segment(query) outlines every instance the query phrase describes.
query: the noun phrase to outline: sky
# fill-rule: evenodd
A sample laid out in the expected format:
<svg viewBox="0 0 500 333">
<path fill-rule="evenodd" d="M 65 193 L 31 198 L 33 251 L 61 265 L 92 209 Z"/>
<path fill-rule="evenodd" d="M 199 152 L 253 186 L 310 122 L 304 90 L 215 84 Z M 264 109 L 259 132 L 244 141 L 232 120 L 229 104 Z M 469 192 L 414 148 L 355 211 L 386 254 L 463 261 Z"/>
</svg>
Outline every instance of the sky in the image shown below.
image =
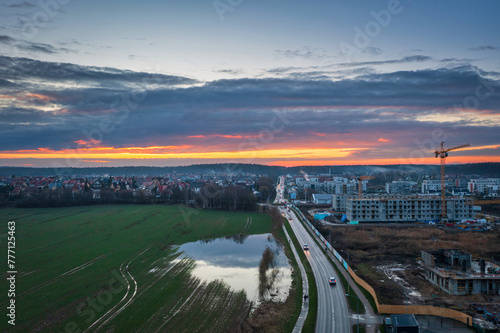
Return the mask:
<svg viewBox="0 0 500 333">
<path fill-rule="evenodd" d="M 117 2 L 62 0 L 0 0 L 0 166 L 67 167 L 111 166 L 168 166 L 213 163 L 255 163 L 273 165 L 437 164 L 434 151 L 444 141 L 444 148 L 453 148 L 467 143 L 471 146 L 449 152 L 447 163 L 500 162 L 500 2 L 492 0 L 478 2 L 458 0 L 418 1 L 275 0 L 263 1 L 241 0 L 141 1 L 125 0 Z"/>
</svg>

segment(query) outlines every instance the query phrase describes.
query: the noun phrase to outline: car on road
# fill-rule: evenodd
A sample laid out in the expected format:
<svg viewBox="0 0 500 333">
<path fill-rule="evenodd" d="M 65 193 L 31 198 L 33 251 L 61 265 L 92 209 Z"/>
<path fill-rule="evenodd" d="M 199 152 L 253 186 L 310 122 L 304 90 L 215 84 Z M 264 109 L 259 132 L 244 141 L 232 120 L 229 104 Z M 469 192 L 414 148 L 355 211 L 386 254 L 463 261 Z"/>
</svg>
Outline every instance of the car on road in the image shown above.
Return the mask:
<svg viewBox="0 0 500 333">
<path fill-rule="evenodd" d="M 303 247 L 304 250 L 307 251 L 309 250 L 309 246 L 306 244 L 304 244 Z"/>
<path fill-rule="evenodd" d="M 328 281 L 329 281 L 329 284 L 334 285 L 336 284 L 336 280 L 335 277 L 330 277 Z"/>
</svg>

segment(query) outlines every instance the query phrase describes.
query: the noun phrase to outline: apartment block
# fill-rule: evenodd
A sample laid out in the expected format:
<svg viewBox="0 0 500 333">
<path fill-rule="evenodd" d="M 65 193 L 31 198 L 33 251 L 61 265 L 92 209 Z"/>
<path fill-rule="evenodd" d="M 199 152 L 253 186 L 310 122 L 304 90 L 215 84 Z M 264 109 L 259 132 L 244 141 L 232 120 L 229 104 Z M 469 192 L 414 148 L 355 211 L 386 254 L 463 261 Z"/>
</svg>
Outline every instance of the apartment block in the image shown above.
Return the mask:
<svg viewBox="0 0 500 333">
<path fill-rule="evenodd" d="M 436 196 L 398 196 L 390 197 L 375 196 L 359 198 L 353 197 L 346 198 L 346 215 L 349 220 L 356 220 L 362 222 L 413 222 L 440 219 L 441 215 L 441 199 Z M 447 198 L 446 200 L 448 221 L 459 221 L 463 219 L 470 219 L 473 215 L 473 202 L 471 198 Z"/>
<path fill-rule="evenodd" d="M 485 178 L 483 179 L 473 179 L 468 182 L 467 187 L 471 193 L 480 193 L 488 191 L 490 193 L 499 191 L 500 185 L 500 178 Z"/>
<path fill-rule="evenodd" d="M 441 190 L 441 180 L 424 180 L 422 183 L 421 193 L 425 193 L 440 192 Z M 446 180 L 444 185 L 448 188 L 452 187 L 452 183 L 450 180 Z"/>
<path fill-rule="evenodd" d="M 386 183 L 385 185 L 385 189 L 387 194 L 409 194 L 413 192 L 417 187 L 418 182 L 408 181 L 393 181 L 390 183 Z"/>
</svg>

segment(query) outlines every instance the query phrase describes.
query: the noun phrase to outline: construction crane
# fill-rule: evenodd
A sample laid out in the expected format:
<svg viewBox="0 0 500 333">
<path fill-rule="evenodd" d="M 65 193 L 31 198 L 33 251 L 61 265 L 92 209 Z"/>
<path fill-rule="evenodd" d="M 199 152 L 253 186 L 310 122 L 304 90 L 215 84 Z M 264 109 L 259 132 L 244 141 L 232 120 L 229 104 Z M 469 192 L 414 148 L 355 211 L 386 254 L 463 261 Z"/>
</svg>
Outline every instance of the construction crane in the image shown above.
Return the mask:
<svg viewBox="0 0 500 333">
<path fill-rule="evenodd" d="M 373 176 L 361 176 L 357 178 L 358 182 L 359 198 L 362 198 L 362 181 L 364 180 L 375 179 L 375 177 Z"/>
<path fill-rule="evenodd" d="M 461 145 L 446 149 L 444 149 L 444 142 L 441 142 L 440 147 L 434 151 L 436 158 L 440 156 L 441 168 L 441 218 L 442 222 L 447 219 L 446 204 L 445 178 L 445 161 L 449 151 L 455 150 L 466 147 L 468 147 L 471 145 L 469 143 Z"/>
</svg>

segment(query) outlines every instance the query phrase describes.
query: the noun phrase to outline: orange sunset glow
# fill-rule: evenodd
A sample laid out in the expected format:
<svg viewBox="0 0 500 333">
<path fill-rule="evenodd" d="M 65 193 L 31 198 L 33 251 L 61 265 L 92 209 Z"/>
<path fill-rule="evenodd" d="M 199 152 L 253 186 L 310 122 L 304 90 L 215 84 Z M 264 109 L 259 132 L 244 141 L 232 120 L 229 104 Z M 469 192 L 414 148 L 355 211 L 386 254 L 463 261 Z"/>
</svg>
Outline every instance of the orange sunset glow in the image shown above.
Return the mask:
<svg viewBox="0 0 500 333">
<path fill-rule="evenodd" d="M 75 142 L 80 146 L 76 149 L 65 149 L 57 150 L 46 148 L 39 148 L 31 150 L 0 151 L 0 159 L 11 160 L 9 161 L 32 159 L 80 159 L 83 163 L 100 164 L 108 164 L 115 160 L 164 160 L 167 164 L 169 160 L 197 160 L 206 163 L 215 163 L 219 160 L 229 160 L 244 163 L 256 163 L 277 166 L 321 165 L 346 165 L 359 164 L 363 165 L 420 164 L 433 164 L 438 163 L 429 151 L 428 157 L 421 151 L 416 151 L 390 158 L 366 158 L 363 153 L 370 148 L 317 148 L 303 149 L 293 148 L 270 149 L 234 150 L 208 150 L 203 146 L 186 145 L 174 146 L 123 147 L 106 147 L 102 146 L 92 147 L 92 144 L 99 144 L 99 141 L 89 142 L 81 140 Z M 475 155 L 461 156 L 455 152 L 454 156 L 449 159 L 450 163 L 500 162 L 500 156 L 495 157 Z M 464 148 L 463 151 L 476 151 L 498 149 L 500 145 L 490 145 L 486 146 Z"/>
</svg>

